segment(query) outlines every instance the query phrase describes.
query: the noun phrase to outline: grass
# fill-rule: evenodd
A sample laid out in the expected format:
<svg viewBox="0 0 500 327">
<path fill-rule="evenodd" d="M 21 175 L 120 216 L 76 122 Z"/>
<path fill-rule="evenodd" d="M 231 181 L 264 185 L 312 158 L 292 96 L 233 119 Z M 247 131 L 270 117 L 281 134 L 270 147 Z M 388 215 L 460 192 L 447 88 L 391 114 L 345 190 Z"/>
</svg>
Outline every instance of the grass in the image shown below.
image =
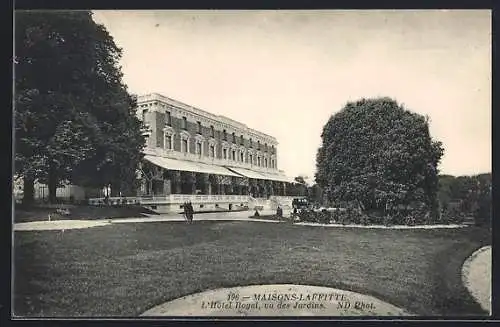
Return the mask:
<svg viewBox="0 0 500 327">
<path fill-rule="evenodd" d="M 490 242 L 488 234 L 475 228 L 438 230 L 378 230 L 347 228 L 330 228 L 238 221 L 226 222 L 196 221 L 191 225 L 173 222 L 160 222 L 116 224 L 96 228 L 79 230 L 15 232 L 14 312 L 16 316 L 59 317 L 108 316 L 135 317 L 154 306 L 179 297 L 209 289 L 256 284 L 292 283 L 334 287 L 371 295 L 419 315 L 484 315 L 485 313 L 469 294 L 463 285 L 460 276 L 462 263 L 473 251 Z"/>
</svg>

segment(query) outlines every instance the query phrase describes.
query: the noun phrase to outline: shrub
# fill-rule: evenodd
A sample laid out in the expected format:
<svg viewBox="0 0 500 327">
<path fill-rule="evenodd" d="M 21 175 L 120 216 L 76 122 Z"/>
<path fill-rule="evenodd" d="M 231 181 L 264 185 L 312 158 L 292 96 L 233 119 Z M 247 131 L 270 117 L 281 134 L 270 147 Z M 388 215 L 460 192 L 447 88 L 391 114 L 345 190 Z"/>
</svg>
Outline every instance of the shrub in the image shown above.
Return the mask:
<svg viewBox="0 0 500 327">
<path fill-rule="evenodd" d="M 466 217 L 466 214 L 458 207 L 450 207 L 448 208 L 442 212 L 440 222 L 444 224 L 460 224 L 464 222 Z"/>
<path fill-rule="evenodd" d="M 329 211 L 323 210 L 323 211 L 319 213 L 318 218 L 318 222 L 322 224 L 329 224 L 331 219 L 331 215 Z"/>
<path fill-rule="evenodd" d="M 396 225 L 408 225 L 410 226 L 437 223 L 451 224 L 452 223 L 463 223 L 465 216 L 460 210 L 449 209 L 442 214 L 440 218 L 433 218 L 429 211 L 423 206 L 415 206 L 411 207 L 399 208 L 386 212 L 379 210 L 366 211 L 364 212 L 352 206 L 348 207 L 344 210 L 331 210 L 333 211 L 323 210 L 320 212 L 309 210 L 302 210 L 297 215 L 298 219 L 303 222 L 321 223 L 322 224 L 339 223 L 343 225 L 351 224 L 362 225 L 383 225 L 387 226 Z"/>
</svg>

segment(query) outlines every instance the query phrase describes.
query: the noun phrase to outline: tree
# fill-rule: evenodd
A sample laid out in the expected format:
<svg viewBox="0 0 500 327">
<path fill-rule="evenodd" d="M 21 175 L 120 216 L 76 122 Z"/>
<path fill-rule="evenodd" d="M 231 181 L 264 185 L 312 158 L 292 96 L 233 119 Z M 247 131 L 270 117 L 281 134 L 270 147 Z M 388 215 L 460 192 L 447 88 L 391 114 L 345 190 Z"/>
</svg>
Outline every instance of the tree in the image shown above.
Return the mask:
<svg viewBox="0 0 500 327">
<path fill-rule="evenodd" d="M 492 181 L 491 173 L 472 176 L 460 176 L 456 177 L 449 175 L 439 175 L 439 186 L 438 197 L 444 214 L 453 218 L 453 215 L 461 215 L 467 217 L 474 217 L 477 225 L 488 225 L 491 220 L 491 187 Z M 453 206 L 449 205 L 453 203 Z"/>
<path fill-rule="evenodd" d="M 307 181 L 306 183 L 307 176 L 304 176 L 300 175 L 294 178 L 296 185 L 294 185 L 294 187 L 296 191 L 295 193 L 300 196 L 304 196 L 307 195 Z"/>
<path fill-rule="evenodd" d="M 308 197 L 310 202 L 318 204 L 322 204 L 323 202 L 323 191 L 321 187 L 317 184 L 314 184 L 308 188 Z"/>
<path fill-rule="evenodd" d="M 102 186 L 109 182 L 129 181 L 135 177 L 135 167 L 141 156 L 140 151 L 145 142 L 140 130 L 141 124 L 133 114 L 134 100 L 127 92 L 118 63 L 122 53 L 103 26 L 95 23 L 89 11 L 50 12 L 40 11 L 16 12 L 15 47 L 15 166 L 17 175 L 23 176 L 25 187 L 30 189 L 36 179 L 48 184 L 50 201 L 54 203 L 57 185 L 62 181 L 73 181 L 96 186 Z M 96 173 L 100 168 L 102 173 Z"/>
<path fill-rule="evenodd" d="M 96 147 L 96 154 L 89 157 L 76 166 L 73 172 L 72 180 L 80 185 L 92 187 L 99 187 L 105 185 L 111 185 L 112 196 L 116 196 L 120 194 L 129 196 L 135 194 L 137 185 L 136 174 L 138 166 L 143 157 L 141 151 L 144 146 L 145 139 L 140 132 L 142 124 L 131 111 L 121 116 L 118 121 L 112 124 L 105 122 L 105 127 L 100 130 L 105 132 L 95 138 L 94 143 Z M 129 102 L 125 104 L 125 108 L 136 108 L 136 99 L 123 94 L 121 95 Z"/>
<path fill-rule="evenodd" d="M 308 177 L 300 175 L 294 178 L 295 182 L 297 182 L 299 184 L 305 185 L 307 184 L 305 180 Z"/>
<path fill-rule="evenodd" d="M 439 175 L 438 180 L 439 178 L 438 185 L 438 198 L 440 205 L 443 210 L 447 210 L 449 206 L 450 202 L 454 200 L 454 195 L 452 191 L 456 182 L 456 178 L 451 175 Z"/>
<path fill-rule="evenodd" d="M 477 176 L 478 183 L 477 192 L 477 204 L 476 209 L 474 213 L 475 220 L 477 225 L 482 226 L 491 226 L 492 206 L 492 193 L 491 195 L 492 185 L 491 174 L 482 174 Z"/>
<path fill-rule="evenodd" d="M 407 110 L 390 98 L 376 98 L 347 103 L 341 111 L 332 116 L 324 127 L 322 134 L 322 144 L 317 153 L 317 164 L 316 181 L 324 190 L 330 201 L 345 201 L 355 203 L 362 211 L 376 211 L 388 214 L 401 207 L 413 207 L 421 205 L 436 218 L 438 213 L 437 191 L 438 187 L 437 168 L 443 153 L 442 143 L 431 140 L 427 118 Z"/>
</svg>

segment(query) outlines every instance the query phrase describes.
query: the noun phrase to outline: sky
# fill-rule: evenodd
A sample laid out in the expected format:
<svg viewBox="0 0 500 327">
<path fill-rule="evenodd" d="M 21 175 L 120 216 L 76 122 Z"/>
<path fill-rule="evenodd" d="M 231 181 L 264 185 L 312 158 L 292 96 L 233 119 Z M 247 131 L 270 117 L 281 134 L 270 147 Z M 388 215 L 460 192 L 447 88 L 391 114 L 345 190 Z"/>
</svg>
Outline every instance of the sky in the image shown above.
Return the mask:
<svg viewBox="0 0 500 327">
<path fill-rule="evenodd" d="M 140 94 L 156 92 L 213 113 L 226 116 L 278 138 L 278 167 L 290 176 L 305 175 L 313 180 L 317 150 L 321 143 L 321 132 L 328 119 L 348 102 L 364 98 L 387 96 L 393 98 L 410 110 L 430 117 L 430 131 L 433 138 L 442 142 L 445 150 L 439 169 L 442 174 L 467 175 L 491 171 L 491 11 L 484 10 L 377 11 L 373 10 L 245 11 L 205 11 L 143 10 L 137 11 L 94 11 L 94 21 L 104 25 L 123 52 L 121 63 L 125 81 L 131 93 Z"/>
</svg>

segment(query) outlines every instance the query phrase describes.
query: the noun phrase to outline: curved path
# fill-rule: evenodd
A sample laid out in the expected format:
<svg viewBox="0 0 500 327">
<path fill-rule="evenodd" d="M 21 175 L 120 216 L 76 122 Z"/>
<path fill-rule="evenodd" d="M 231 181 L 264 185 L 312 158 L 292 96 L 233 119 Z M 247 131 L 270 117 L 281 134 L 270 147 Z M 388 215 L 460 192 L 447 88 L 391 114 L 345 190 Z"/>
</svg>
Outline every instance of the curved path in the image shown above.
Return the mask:
<svg viewBox="0 0 500 327">
<path fill-rule="evenodd" d="M 98 220 L 55 220 L 53 221 L 38 221 L 34 222 L 18 223 L 14 224 L 14 231 L 22 231 L 45 230 L 60 230 L 75 229 L 79 229 L 109 225 L 110 223 L 106 221 Z"/>
<path fill-rule="evenodd" d="M 46 230 L 57 230 L 76 229 L 105 226 L 109 224 L 118 223 L 160 222 L 185 221 L 181 214 L 163 214 L 161 215 L 153 215 L 146 217 L 139 217 L 91 220 L 64 220 L 40 221 L 20 223 L 15 223 L 13 226 L 15 231 Z M 246 211 L 239 212 L 235 212 L 207 213 L 195 214 L 194 221 L 206 220 L 211 221 L 252 221 L 276 223 L 280 221 L 261 219 L 248 218 L 252 212 Z M 351 228 L 365 228 L 388 229 L 429 229 L 452 228 L 460 228 L 465 227 L 462 225 L 434 225 L 412 226 L 379 226 L 371 225 L 367 226 L 363 225 L 322 224 L 314 223 L 299 222 L 294 225 L 336 228 L 334 227 Z M 261 214 L 271 214 L 274 212 L 268 211 Z"/>
<path fill-rule="evenodd" d="M 464 263 L 462 271 L 462 280 L 472 296 L 481 306 L 485 310 L 491 314 L 491 263 L 492 259 L 491 254 L 491 246 L 488 246 L 481 248 L 472 254 Z"/>
<path fill-rule="evenodd" d="M 276 284 L 272 285 L 254 285 L 213 290 L 190 295 L 159 305 L 145 312 L 141 316 L 407 316 L 412 315 L 405 310 L 371 296 L 353 292 L 326 287 L 289 284 Z"/>
</svg>

